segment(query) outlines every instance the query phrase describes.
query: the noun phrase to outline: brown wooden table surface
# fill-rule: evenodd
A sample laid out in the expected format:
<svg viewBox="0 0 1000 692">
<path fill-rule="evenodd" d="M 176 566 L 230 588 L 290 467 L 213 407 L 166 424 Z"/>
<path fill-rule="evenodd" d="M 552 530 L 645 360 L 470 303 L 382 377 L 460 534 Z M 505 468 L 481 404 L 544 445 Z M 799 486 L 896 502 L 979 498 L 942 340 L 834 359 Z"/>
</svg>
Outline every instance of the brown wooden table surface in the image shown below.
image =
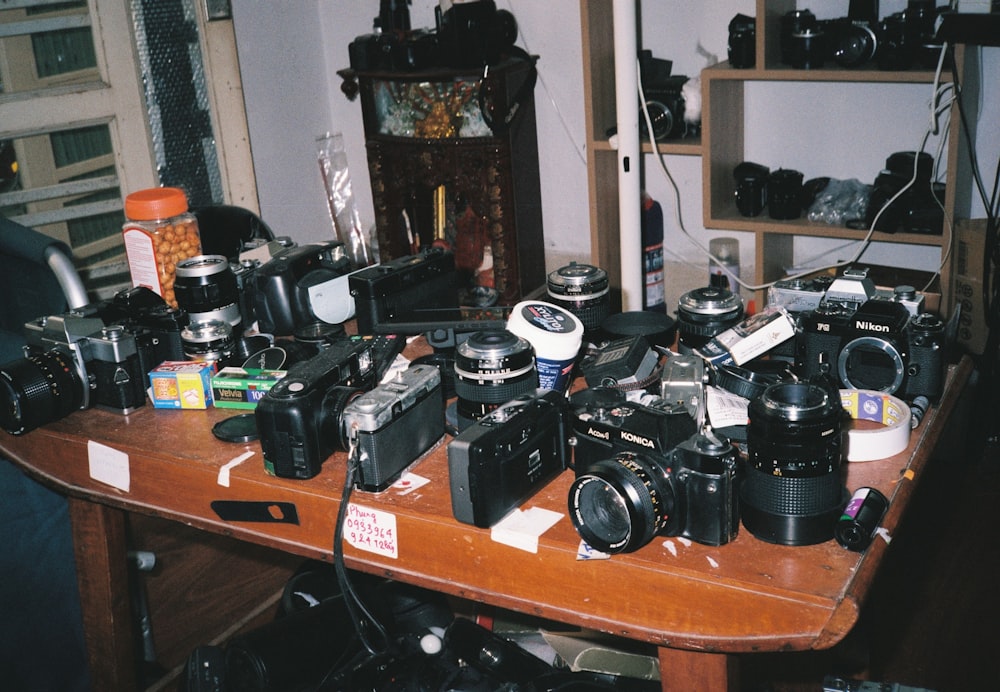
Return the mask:
<svg viewBox="0 0 1000 692">
<path fill-rule="evenodd" d="M 861 603 L 889 545 L 878 537 L 862 555 L 831 542 L 793 548 L 761 542 L 743 529 L 732 543 L 717 548 L 660 536 L 635 553 L 599 560 L 577 560 L 579 538 L 566 513 L 566 497 L 573 473 L 566 471 L 525 504 L 562 512 L 562 519 L 540 538 L 537 554 L 492 541 L 490 531 L 456 522 L 451 512 L 445 437 L 439 446 L 410 469 L 430 482 L 412 492 L 354 493 L 351 503 L 391 514 L 395 518 L 398 555 L 394 559 L 346 545 L 347 566 L 488 604 L 654 644 L 659 647 L 664 690 L 725 689 L 735 682 L 731 653 L 826 649 L 842 639 L 857 620 Z M 124 511 L 147 513 L 311 558 L 331 560 L 334 529 L 345 470 L 344 456 L 339 452 L 326 461 L 319 476 L 306 481 L 275 478 L 265 473 L 259 443 L 235 444 L 218 441 L 210 430 L 216 422 L 235 413 L 231 410 L 167 411 L 147 406 L 128 416 L 94 410 L 81 411 L 20 437 L 0 433 L 0 451 L 38 479 L 69 494 L 86 631 L 95 689 L 125 690 L 135 685 L 125 568 Z M 880 461 L 847 464 L 847 488 L 874 486 L 892 500 L 883 524 L 891 536 L 972 371 L 970 359 L 951 367 L 944 396 L 912 434 L 907 451 Z M 217 500 L 294 504 L 299 522 L 223 521 L 211 506 Z M 127 492 L 91 478 L 89 447 L 95 442 L 126 454 L 130 481 Z M 229 488 L 218 483 L 220 467 L 248 450 L 255 455 L 231 470 Z"/>
</svg>

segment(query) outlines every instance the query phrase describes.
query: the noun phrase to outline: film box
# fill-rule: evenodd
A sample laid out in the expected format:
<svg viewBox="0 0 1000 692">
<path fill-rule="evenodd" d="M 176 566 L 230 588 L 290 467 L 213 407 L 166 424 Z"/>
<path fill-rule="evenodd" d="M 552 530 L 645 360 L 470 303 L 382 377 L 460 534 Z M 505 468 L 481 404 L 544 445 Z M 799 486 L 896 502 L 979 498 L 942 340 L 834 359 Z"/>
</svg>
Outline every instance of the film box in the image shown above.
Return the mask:
<svg viewBox="0 0 1000 692">
<path fill-rule="evenodd" d="M 736 325 L 720 333 L 703 346 L 695 350 L 699 355 L 714 365 L 728 364 L 732 363 L 738 366 L 753 359 L 794 336 L 795 329 L 794 324 L 787 311 L 781 306 L 769 306 L 760 312 L 745 319 Z"/>
<path fill-rule="evenodd" d="M 215 408 L 254 409 L 261 398 L 287 373 L 283 370 L 247 369 L 236 367 L 226 367 L 213 375 L 211 379 L 211 390 Z"/>
<path fill-rule="evenodd" d="M 211 377 L 215 370 L 215 364 L 210 362 L 194 361 L 165 361 L 155 368 L 149 374 L 151 389 L 151 399 L 155 408 L 178 409 L 205 409 L 212 405 Z"/>
</svg>

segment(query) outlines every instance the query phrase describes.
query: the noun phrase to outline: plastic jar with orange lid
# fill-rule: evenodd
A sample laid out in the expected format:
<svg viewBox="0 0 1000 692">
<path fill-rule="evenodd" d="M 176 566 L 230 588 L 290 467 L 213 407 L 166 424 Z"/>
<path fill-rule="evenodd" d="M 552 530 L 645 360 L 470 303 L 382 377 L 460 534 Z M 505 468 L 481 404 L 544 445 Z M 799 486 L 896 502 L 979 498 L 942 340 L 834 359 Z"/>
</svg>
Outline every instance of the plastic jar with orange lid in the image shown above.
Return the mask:
<svg viewBox="0 0 1000 692">
<path fill-rule="evenodd" d="M 174 291 L 175 267 L 179 261 L 201 254 L 201 242 L 197 219 L 189 210 L 188 200 L 184 191 L 174 187 L 161 187 L 137 191 L 126 196 L 124 208 L 126 219 L 123 229 L 124 243 L 133 286 L 145 286 L 162 296 L 170 306 L 177 307 Z"/>
</svg>

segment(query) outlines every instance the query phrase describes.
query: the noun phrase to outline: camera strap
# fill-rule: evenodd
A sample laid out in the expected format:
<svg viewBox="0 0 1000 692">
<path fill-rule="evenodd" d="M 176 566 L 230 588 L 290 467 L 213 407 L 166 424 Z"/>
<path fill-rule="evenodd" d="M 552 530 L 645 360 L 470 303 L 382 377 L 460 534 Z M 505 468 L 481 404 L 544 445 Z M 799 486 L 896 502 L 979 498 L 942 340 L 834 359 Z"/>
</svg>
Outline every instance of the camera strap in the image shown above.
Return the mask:
<svg viewBox="0 0 1000 692">
<path fill-rule="evenodd" d="M 518 59 L 529 63 L 529 71 L 527 77 L 516 90 L 505 112 L 501 115 L 496 112 L 497 106 L 494 96 L 495 87 L 489 77 L 490 65 L 485 65 L 478 92 L 478 105 L 485 123 L 489 126 L 495 136 L 500 136 L 508 131 L 523 106 L 533 95 L 534 88 L 537 82 L 537 75 L 536 59 L 520 48 L 513 46 L 509 49 Z"/>
</svg>

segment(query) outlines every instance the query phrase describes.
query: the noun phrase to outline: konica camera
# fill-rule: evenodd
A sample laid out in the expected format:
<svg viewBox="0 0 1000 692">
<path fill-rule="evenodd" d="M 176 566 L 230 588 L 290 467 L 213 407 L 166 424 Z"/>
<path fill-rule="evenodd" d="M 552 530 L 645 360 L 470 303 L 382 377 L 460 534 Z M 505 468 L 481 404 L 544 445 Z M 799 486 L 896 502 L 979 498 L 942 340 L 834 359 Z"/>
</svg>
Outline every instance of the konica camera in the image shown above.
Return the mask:
<svg viewBox="0 0 1000 692">
<path fill-rule="evenodd" d="M 795 338 L 795 361 L 798 374 L 806 378 L 825 373 L 836 379 L 843 387 L 883 391 L 909 400 L 921 394 L 934 401 L 940 396 L 944 381 L 945 325 L 939 317 L 929 312 L 922 312 L 913 317 L 904 303 L 875 297 L 858 306 L 828 302 L 799 316 L 799 329 Z"/>
<path fill-rule="evenodd" d="M 25 324 L 25 357 L 0 366 L 0 426 L 9 433 L 18 435 L 64 417 L 75 410 L 95 406 L 126 414 L 145 404 L 146 381 L 135 337 L 121 324 L 106 325 L 99 316 L 84 316 L 80 311 L 63 314 L 38 318 Z"/>
<path fill-rule="evenodd" d="M 349 287 L 349 276 L 354 269 L 340 241 L 327 241 L 320 243 L 308 244 L 289 248 L 280 252 L 265 263 L 256 268 L 254 280 L 256 317 L 260 331 L 278 336 L 292 335 L 296 329 L 315 323 L 339 324 L 354 316 L 355 308 Z"/>
<path fill-rule="evenodd" d="M 568 442 L 565 397 L 554 390 L 537 389 L 531 393 L 519 396 L 494 410 L 461 432 L 447 445 L 453 516 L 459 521 L 485 528 L 492 526 L 568 466 Z"/>
<path fill-rule="evenodd" d="M 707 429 L 680 442 L 666 452 L 621 450 L 606 458 L 582 464 L 576 462 L 576 477 L 570 488 L 568 499 L 569 515 L 580 536 L 593 548 L 604 553 L 632 552 L 649 543 L 655 535 L 680 536 L 709 545 L 725 545 L 737 535 L 739 527 L 739 469 L 736 448 L 723 436 Z"/>
<path fill-rule="evenodd" d="M 356 398 L 346 405 L 341 416 L 342 437 L 358 456 L 359 464 L 356 485 L 361 490 L 375 492 L 383 490 L 398 479 L 404 469 L 444 435 L 444 402 L 442 392 L 440 371 L 436 366 L 416 364 L 399 373 L 393 378 Z"/>
<path fill-rule="evenodd" d="M 376 333 L 378 325 L 397 319 L 419 308 L 449 308 L 458 306 L 457 278 L 453 253 L 439 248 L 430 248 L 415 254 L 401 257 L 357 271 L 349 276 L 349 288 L 356 305 L 358 332 L 364 334 Z"/>
<path fill-rule="evenodd" d="M 305 479 L 311 478 L 319 473 L 321 465 L 336 449 L 347 449 L 347 440 L 342 437 L 341 416 L 350 401 L 373 388 L 375 368 L 373 346 L 368 340 L 344 340 L 331 344 L 317 355 L 291 366 L 286 375 L 261 398 L 255 410 L 255 419 L 264 457 L 265 469 L 279 477 Z"/>
</svg>

